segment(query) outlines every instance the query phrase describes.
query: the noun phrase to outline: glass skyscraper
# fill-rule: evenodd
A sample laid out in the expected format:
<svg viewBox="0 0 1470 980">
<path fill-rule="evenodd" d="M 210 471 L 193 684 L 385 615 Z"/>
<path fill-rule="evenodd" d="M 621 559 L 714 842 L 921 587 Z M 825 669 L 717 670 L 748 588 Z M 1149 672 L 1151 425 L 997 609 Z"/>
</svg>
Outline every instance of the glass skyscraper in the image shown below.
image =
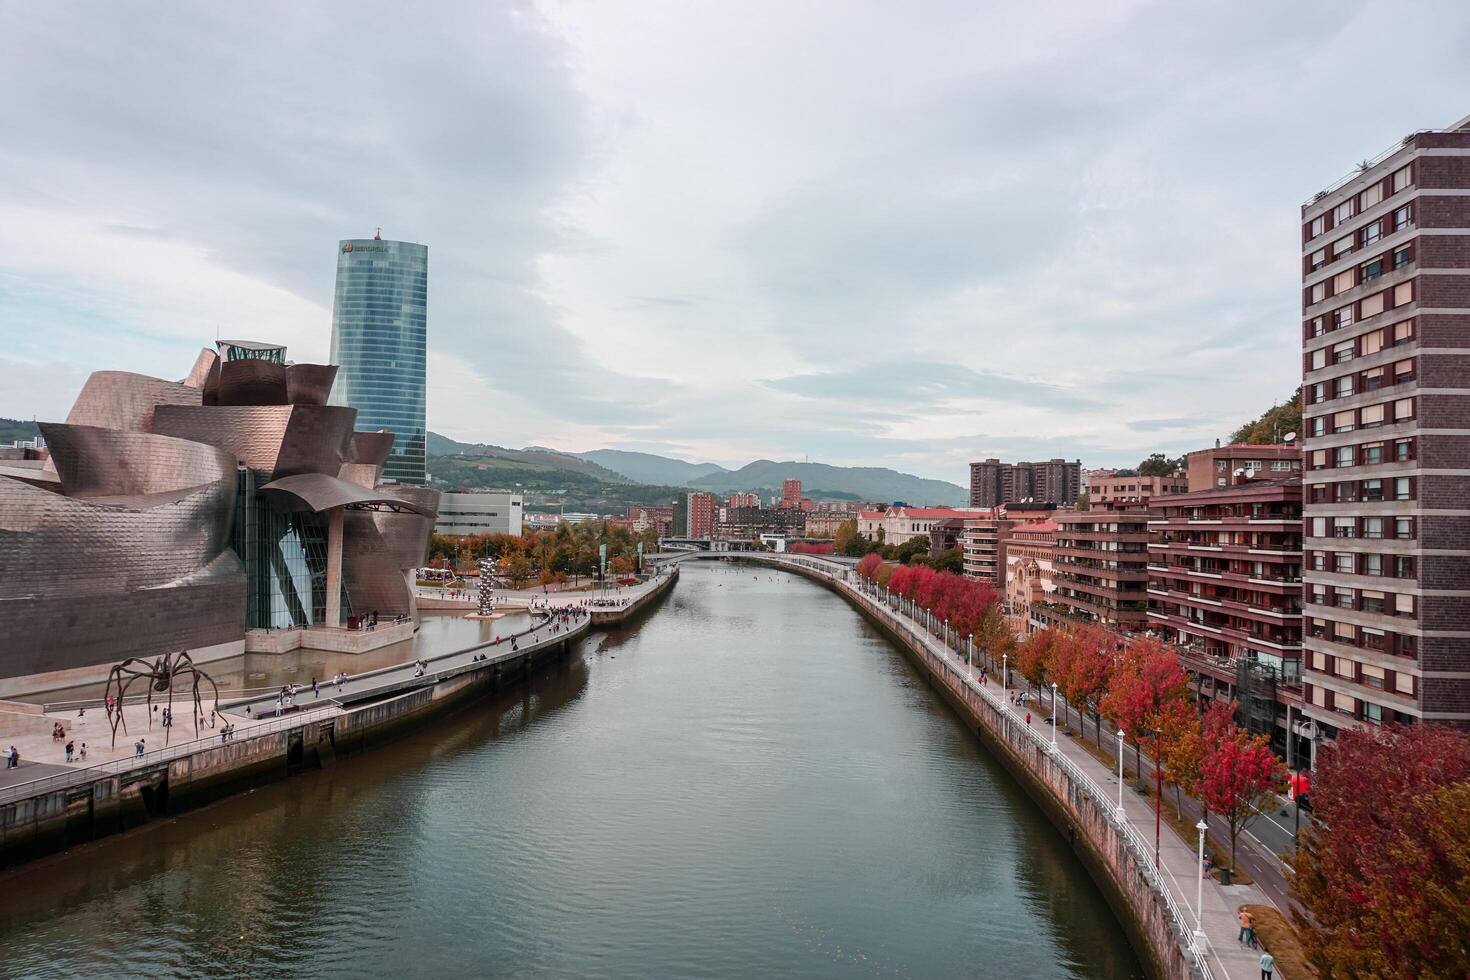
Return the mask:
<svg viewBox="0 0 1470 980">
<path fill-rule="evenodd" d="M 334 302 L 331 361 L 340 366 L 330 403 L 357 408 L 357 430 L 389 429 L 396 438 L 383 472 L 383 478 L 420 486 L 426 483 L 426 416 L 425 411 L 426 361 L 427 245 L 376 239 L 340 241 Z"/>
</svg>

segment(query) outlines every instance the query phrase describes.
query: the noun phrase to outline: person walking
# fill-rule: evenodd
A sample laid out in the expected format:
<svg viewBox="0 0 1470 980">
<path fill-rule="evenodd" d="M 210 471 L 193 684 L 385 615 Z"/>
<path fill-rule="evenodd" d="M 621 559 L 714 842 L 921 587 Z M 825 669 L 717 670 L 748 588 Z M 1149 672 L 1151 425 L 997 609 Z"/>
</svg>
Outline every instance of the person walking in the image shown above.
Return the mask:
<svg viewBox="0 0 1470 980">
<path fill-rule="evenodd" d="M 6 751 L 6 769 L 18 768 L 18 751 L 12 743 Z"/>
<path fill-rule="evenodd" d="M 1274 957 L 1268 952 L 1263 952 L 1260 958 L 1261 980 L 1272 980 L 1274 968 Z"/>
<path fill-rule="evenodd" d="M 1238 916 L 1238 920 L 1240 928 L 1238 940 L 1241 944 L 1253 948 L 1257 947 L 1253 927 L 1253 917 L 1250 912 L 1241 907 Z"/>
<path fill-rule="evenodd" d="M 135 744 L 135 757 L 142 757 L 145 753 L 145 739 L 140 737 L 140 738 Z"/>
<path fill-rule="evenodd" d="M 88 750 L 87 743 L 83 742 L 80 748 L 79 759 L 84 762 L 87 760 Z"/>
<path fill-rule="evenodd" d="M 64 748 L 65 752 L 65 761 L 69 763 L 73 762 L 74 750 L 74 741 L 67 741 Z"/>
</svg>

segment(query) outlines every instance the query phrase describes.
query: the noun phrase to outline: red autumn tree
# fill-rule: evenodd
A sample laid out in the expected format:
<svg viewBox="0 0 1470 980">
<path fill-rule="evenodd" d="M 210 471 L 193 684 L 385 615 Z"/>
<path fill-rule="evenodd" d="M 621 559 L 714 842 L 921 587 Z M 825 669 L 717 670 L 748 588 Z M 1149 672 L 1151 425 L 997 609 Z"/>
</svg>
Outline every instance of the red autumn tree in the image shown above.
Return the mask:
<svg viewBox="0 0 1470 980">
<path fill-rule="evenodd" d="M 1017 669 L 1032 687 L 1041 687 L 1048 683 L 1053 648 L 1060 640 L 1062 636 L 1060 631 L 1048 628 L 1028 635 L 1017 644 L 1013 660 Z"/>
<path fill-rule="evenodd" d="M 1233 726 L 1219 741 L 1206 744 L 1196 788 L 1201 801 L 1209 810 L 1225 819 L 1229 830 L 1232 869 L 1236 862 L 1236 848 L 1239 830 L 1260 808 L 1285 786 L 1286 772 L 1284 764 L 1272 751 L 1267 736 L 1254 736 Z"/>
<path fill-rule="evenodd" d="M 1102 700 L 1106 693 L 1113 666 L 1116 640 L 1113 635 L 1098 627 L 1087 625 L 1067 633 L 1059 638 L 1052 648 L 1052 675 L 1071 706 L 1091 714 L 1094 720 L 1096 739 L 1101 745 L 1100 724 L 1100 711 Z"/>
<path fill-rule="evenodd" d="M 1464 937 L 1470 934 L 1470 736 L 1442 726 L 1414 725 L 1343 731 L 1320 751 L 1312 796 L 1315 824 L 1303 830 L 1299 849 L 1292 860 L 1291 892 L 1307 913 L 1293 915 L 1308 954 L 1324 976 L 1464 977 L 1470 974 L 1470 951 Z"/>
<path fill-rule="evenodd" d="M 1126 734 L 1135 746 L 1137 771 L 1142 775 L 1140 743 L 1146 738 L 1158 741 L 1167 705 L 1188 698 L 1188 680 L 1174 652 L 1159 640 L 1151 637 L 1143 637 L 1128 641 L 1109 676 L 1107 691 L 1102 700 L 1102 713 Z"/>
<path fill-rule="evenodd" d="M 878 569 L 884 564 L 879 555 L 873 553 L 865 556 L 858 562 L 857 569 L 859 576 L 870 581 L 875 581 Z"/>
<path fill-rule="evenodd" d="M 1212 701 L 1201 717 L 1192 705 L 1181 702 L 1174 708 L 1166 711 L 1163 721 L 1164 737 L 1160 746 L 1166 779 L 1176 789 L 1176 812 L 1182 812 L 1181 791 L 1197 798 L 1203 763 L 1208 747 L 1228 738 L 1234 727 L 1235 702 Z"/>
</svg>

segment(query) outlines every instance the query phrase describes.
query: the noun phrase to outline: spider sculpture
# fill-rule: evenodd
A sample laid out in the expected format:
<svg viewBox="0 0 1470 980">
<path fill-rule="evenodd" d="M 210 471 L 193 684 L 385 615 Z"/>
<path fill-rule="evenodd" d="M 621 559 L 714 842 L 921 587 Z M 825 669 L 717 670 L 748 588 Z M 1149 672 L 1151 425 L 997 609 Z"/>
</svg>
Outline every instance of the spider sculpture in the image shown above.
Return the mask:
<svg viewBox="0 0 1470 980">
<path fill-rule="evenodd" d="M 218 708 L 218 689 L 210 676 L 196 666 L 188 652 L 181 651 L 176 654 L 166 654 L 151 662 L 137 658 L 130 658 L 114 666 L 109 673 L 106 690 L 106 697 L 113 697 L 116 684 L 115 710 L 111 713 L 112 742 L 115 748 L 117 731 L 120 724 L 126 736 L 127 732 L 123 709 L 128 688 L 139 679 L 146 681 L 148 689 L 147 707 L 150 730 L 152 723 L 154 694 L 168 694 L 167 715 L 170 723 L 165 726 L 165 744 L 167 744 L 172 725 L 174 690 L 179 677 L 186 677 L 191 683 L 194 727 L 197 736 L 202 715 L 201 682 L 207 683 L 214 696 L 214 709 Z"/>
</svg>

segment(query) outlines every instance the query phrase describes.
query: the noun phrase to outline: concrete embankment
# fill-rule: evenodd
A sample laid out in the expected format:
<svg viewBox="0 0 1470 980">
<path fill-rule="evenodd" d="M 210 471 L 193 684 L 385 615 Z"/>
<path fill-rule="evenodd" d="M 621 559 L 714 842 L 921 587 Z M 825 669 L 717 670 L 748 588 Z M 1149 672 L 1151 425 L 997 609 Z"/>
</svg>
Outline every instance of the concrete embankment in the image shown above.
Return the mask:
<svg viewBox="0 0 1470 980">
<path fill-rule="evenodd" d="M 56 774 L 29 784 L 0 787 L 0 868 L 9 867 L 221 799 L 233 793 L 302 771 L 331 766 L 337 759 L 358 754 L 436 716 L 522 678 L 540 661 L 564 655 L 591 627 L 587 619 L 573 627 L 510 651 L 501 646 L 489 660 L 460 662 L 407 684 L 399 677 L 385 676 L 379 690 L 355 695 L 351 705 L 315 707 L 258 724 L 240 725 L 233 740 L 209 739 L 106 765 Z"/>
<path fill-rule="evenodd" d="M 955 662 L 936 652 L 921 634 L 885 606 L 840 578 L 842 569 L 829 571 L 791 559 L 742 555 L 753 560 L 783 568 L 823 584 L 842 595 L 870 621 L 898 644 L 1038 805 L 1072 847 L 1113 906 L 1138 953 L 1158 976 L 1174 980 L 1205 977 L 1190 949 L 1190 939 L 1137 851 L 1128 841 L 1108 801 L 1053 753 L 1017 718 L 983 695 Z"/>
</svg>

